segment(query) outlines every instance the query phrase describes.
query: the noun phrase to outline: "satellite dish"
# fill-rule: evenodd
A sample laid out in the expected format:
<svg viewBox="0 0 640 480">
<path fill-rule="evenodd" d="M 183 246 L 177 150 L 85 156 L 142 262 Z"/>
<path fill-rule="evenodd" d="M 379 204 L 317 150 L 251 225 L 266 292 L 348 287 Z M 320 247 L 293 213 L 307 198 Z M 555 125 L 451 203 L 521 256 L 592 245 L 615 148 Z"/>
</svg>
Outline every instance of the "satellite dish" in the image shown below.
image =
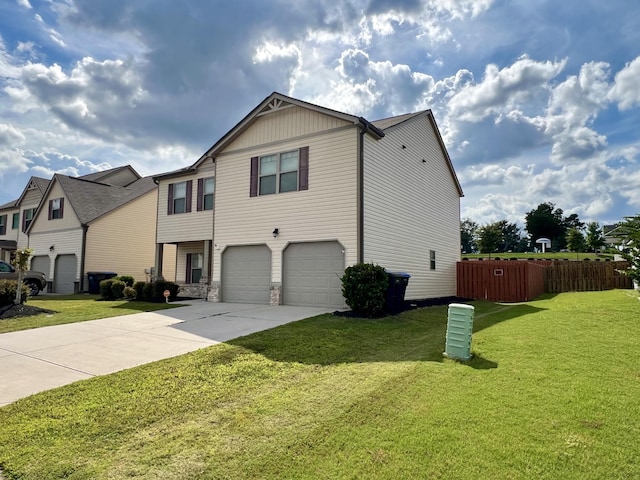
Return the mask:
<svg viewBox="0 0 640 480">
<path fill-rule="evenodd" d="M 550 239 L 543 237 L 538 239 L 534 242 L 537 244 L 541 244 L 542 252 L 542 253 L 546 253 L 546 248 L 551 248 L 551 243 Z"/>
</svg>

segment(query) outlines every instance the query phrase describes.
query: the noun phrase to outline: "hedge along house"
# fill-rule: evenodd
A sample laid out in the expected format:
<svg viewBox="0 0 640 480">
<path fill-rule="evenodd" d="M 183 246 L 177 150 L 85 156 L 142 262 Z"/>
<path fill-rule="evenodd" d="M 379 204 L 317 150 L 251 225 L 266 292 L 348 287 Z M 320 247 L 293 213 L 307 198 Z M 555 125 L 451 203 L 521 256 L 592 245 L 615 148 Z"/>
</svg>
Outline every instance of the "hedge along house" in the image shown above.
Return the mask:
<svg viewBox="0 0 640 480">
<path fill-rule="evenodd" d="M 164 244 L 178 243 L 177 281 L 193 281 L 194 252 L 202 253 L 202 267 L 198 282 L 212 301 L 339 307 L 344 306 L 340 278 L 346 266 L 360 262 L 371 262 L 412 274 L 405 298 L 429 298 L 456 295 L 456 264 L 460 256 L 460 199 L 462 191 L 430 109 L 374 122 L 275 93 L 271 94 L 190 167 L 155 178 L 160 187 L 158 209 L 158 264 Z M 201 192 L 194 186 L 206 178 L 215 178 L 211 211 L 194 209 Z"/>
<path fill-rule="evenodd" d="M 87 290 L 88 286 L 86 273 L 92 271 L 109 271 L 132 276 L 137 280 L 143 281 L 149 278 L 148 273 L 153 266 L 154 258 L 157 188 L 151 177 L 141 178 L 130 165 L 79 177 L 73 177 L 57 174 L 53 177 L 42 199 L 41 205 L 28 229 L 29 245 L 35 251 L 31 268 L 43 271 L 47 276 L 49 293 L 75 293 Z M 166 270 L 171 271 L 172 259 Z"/>
</svg>

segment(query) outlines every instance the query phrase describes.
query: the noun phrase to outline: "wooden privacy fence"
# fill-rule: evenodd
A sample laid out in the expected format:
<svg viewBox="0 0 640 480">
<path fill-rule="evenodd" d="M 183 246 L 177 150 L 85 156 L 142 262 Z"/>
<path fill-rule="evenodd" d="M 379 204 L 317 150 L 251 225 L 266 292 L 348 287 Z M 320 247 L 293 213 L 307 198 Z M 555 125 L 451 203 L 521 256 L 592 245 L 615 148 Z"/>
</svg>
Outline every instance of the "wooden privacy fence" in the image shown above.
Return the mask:
<svg viewBox="0 0 640 480">
<path fill-rule="evenodd" d="M 618 272 L 627 268 L 628 264 L 624 262 L 568 261 L 513 261 L 492 260 L 488 261 L 463 261 L 457 263 L 457 296 L 467 298 L 504 302 L 530 301 L 543 293 L 556 293 L 574 291 L 591 291 L 632 288 L 631 280 Z"/>
<path fill-rule="evenodd" d="M 517 302 L 531 300 L 544 293 L 545 266 L 525 261 L 465 261 L 457 263 L 457 297 L 503 302 Z"/>
<path fill-rule="evenodd" d="M 632 280 L 618 271 L 628 268 L 628 262 L 563 261 L 554 261 L 545 273 L 545 293 L 557 293 L 573 291 L 595 291 L 632 288 Z"/>
</svg>

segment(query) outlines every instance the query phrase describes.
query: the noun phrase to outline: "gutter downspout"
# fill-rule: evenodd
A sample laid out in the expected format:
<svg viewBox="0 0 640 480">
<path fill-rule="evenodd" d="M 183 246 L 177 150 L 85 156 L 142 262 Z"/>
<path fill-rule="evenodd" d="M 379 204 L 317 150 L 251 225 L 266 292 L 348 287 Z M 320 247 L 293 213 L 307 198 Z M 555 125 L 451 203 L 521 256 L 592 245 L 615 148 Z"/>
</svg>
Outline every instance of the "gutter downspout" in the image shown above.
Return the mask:
<svg viewBox="0 0 640 480">
<path fill-rule="evenodd" d="M 82 293 L 84 290 L 85 260 L 86 252 L 86 245 L 87 233 L 89 226 L 87 225 L 82 225 L 83 232 L 82 237 L 81 259 L 80 270 L 80 277 L 79 292 L 77 293 Z"/>
<path fill-rule="evenodd" d="M 364 180 L 363 176 L 364 162 L 364 136 L 368 130 L 368 123 L 362 121 L 359 133 L 358 152 L 357 181 L 357 243 L 358 247 L 357 258 L 357 263 L 364 263 L 364 188 Z"/>
</svg>

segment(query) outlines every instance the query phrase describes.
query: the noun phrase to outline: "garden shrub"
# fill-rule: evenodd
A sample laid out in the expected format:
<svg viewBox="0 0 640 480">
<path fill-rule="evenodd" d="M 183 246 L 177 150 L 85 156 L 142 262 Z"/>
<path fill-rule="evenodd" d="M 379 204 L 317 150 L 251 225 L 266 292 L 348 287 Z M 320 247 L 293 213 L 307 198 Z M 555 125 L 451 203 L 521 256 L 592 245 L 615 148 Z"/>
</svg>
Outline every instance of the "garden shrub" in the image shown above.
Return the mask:
<svg viewBox="0 0 640 480">
<path fill-rule="evenodd" d="M 114 279 L 105 279 L 107 280 L 102 280 L 99 285 L 100 285 L 100 294 L 102 298 L 103 299 L 107 300 L 111 300 L 113 299 L 112 284 L 114 281 Z"/>
<path fill-rule="evenodd" d="M 135 280 L 133 276 L 126 275 L 123 275 L 115 277 L 116 280 L 119 280 L 123 282 L 129 287 L 133 287 Z"/>
<path fill-rule="evenodd" d="M 126 286 L 123 291 L 123 295 L 125 299 L 131 300 L 135 299 L 137 295 L 137 292 L 135 288 L 131 286 Z"/>
<path fill-rule="evenodd" d="M 111 288 L 112 298 L 115 299 L 119 299 L 123 297 L 123 294 L 124 290 L 127 286 L 124 281 L 118 280 L 114 280 L 111 284 Z"/>
<path fill-rule="evenodd" d="M 133 289 L 134 287 L 136 293 L 135 297 L 139 300 L 143 300 L 144 298 L 144 293 L 143 291 L 145 286 L 145 282 L 140 281 L 133 283 Z"/>
<path fill-rule="evenodd" d="M 0 307 L 8 306 L 13 304 L 15 300 L 17 288 L 17 281 L 13 280 L 0 280 Z M 28 293 L 28 288 L 24 285 L 22 285 L 22 290 L 21 303 L 25 303 L 27 301 Z"/>
<path fill-rule="evenodd" d="M 169 282 L 161 280 L 159 280 L 152 283 L 152 297 L 151 301 L 156 302 L 165 301 L 164 293 L 165 289 L 170 291 L 169 301 L 174 301 L 179 291 L 179 286 L 173 282 Z"/>
<path fill-rule="evenodd" d="M 348 306 L 354 311 L 366 317 L 373 317 L 381 315 L 384 313 L 386 294 L 389 283 L 389 278 L 384 268 L 379 265 L 368 263 L 361 263 L 346 268 L 344 274 L 341 278 L 342 284 L 342 293 Z"/>
<path fill-rule="evenodd" d="M 151 302 L 153 297 L 153 284 L 151 283 L 145 283 L 143 287 L 143 294 L 141 299 L 148 302 Z"/>
</svg>

